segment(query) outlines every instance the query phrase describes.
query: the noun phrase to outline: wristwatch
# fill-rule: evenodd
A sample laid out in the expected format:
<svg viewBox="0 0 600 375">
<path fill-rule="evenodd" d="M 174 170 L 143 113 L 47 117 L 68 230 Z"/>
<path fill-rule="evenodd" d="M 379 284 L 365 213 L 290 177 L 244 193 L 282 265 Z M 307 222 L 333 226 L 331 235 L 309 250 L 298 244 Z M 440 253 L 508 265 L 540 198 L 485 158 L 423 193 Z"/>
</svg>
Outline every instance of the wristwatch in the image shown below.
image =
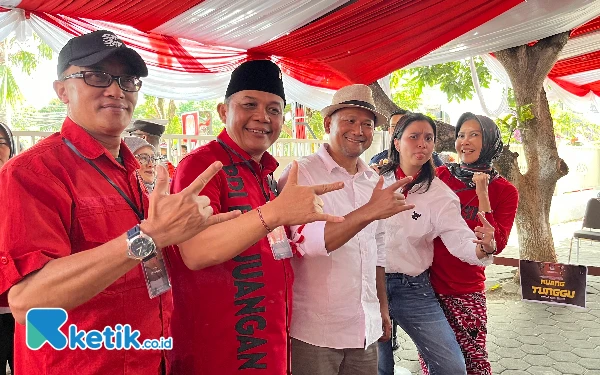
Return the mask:
<svg viewBox="0 0 600 375">
<path fill-rule="evenodd" d="M 127 241 L 128 249 L 127 256 L 132 259 L 141 260 L 145 261 L 150 259 L 156 255 L 156 246 L 152 238 L 141 231 L 138 224 L 131 229 L 127 233 Z"/>
</svg>

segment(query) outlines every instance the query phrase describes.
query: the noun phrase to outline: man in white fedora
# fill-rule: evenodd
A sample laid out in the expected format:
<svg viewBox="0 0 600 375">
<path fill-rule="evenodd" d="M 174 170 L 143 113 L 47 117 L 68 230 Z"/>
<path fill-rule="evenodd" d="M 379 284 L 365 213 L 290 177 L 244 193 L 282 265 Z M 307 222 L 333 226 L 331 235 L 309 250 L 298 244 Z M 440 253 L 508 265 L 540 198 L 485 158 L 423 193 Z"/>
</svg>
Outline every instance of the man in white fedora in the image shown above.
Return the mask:
<svg viewBox="0 0 600 375">
<path fill-rule="evenodd" d="M 324 184 L 334 181 L 344 181 L 344 188 L 322 197 L 324 212 L 346 217 L 341 223 L 316 222 L 292 228 L 292 235 L 297 245 L 298 254 L 292 261 L 295 277 L 293 288 L 293 316 L 290 329 L 292 340 L 292 374 L 297 375 L 331 375 L 338 374 L 367 375 L 377 374 L 377 340 L 389 339 L 391 331 L 385 285 L 385 254 L 383 246 L 383 227 L 381 220 L 413 207 L 405 203 L 404 196 L 395 191 L 411 180 L 406 178 L 383 190 L 383 180 L 359 157 L 372 144 L 374 127 L 384 123 L 388 120 L 376 110 L 369 86 L 356 84 L 344 87 L 335 93 L 331 104 L 322 110 L 325 130 L 329 137 L 329 143 L 322 146 L 317 153 L 298 160 L 298 183 L 305 185 Z M 289 166 L 278 182 L 282 189 L 287 179 Z"/>
</svg>

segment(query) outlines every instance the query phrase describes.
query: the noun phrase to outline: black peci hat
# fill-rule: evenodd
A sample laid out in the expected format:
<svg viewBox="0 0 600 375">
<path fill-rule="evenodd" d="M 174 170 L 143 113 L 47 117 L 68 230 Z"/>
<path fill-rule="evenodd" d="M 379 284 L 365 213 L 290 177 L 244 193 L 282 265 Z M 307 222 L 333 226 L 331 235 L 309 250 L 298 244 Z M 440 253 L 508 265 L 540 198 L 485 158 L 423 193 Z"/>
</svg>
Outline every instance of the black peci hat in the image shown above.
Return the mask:
<svg viewBox="0 0 600 375">
<path fill-rule="evenodd" d="M 144 61 L 136 51 L 126 46 L 113 32 L 105 30 L 99 30 L 70 39 L 67 43 L 61 50 L 58 57 L 57 72 L 59 76 L 71 65 L 86 67 L 96 64 L 112 55 L 119 55 L 133 69 L 131 73 L 136 76 L 141 77 L 146 77 L 148 73 L 147 67 Z"/>
<path fill-rule="evenodd" d="M 135 120 L 133 124 L 129 127 L 125 129 L 125 132 L 131 133 L 135 131 L 142 131 L 151 135 L 159 136 L 159 138 L 163 134 L 165 130 L 165 126 L 150 121 L 144 120 Z"/>
<path fill-rule="evenodd" d="M 231 77 L 225 96 L 227 98 L 240 91 L 247 90 L 256 90 L 271 93 L 280 96 L 283 100 L 285 106 L 285 95 L 284 91 L 281 71 L 276 64 L 269 60 L 251 60 L 243 63 L 233 71 Z"/>
</svg>

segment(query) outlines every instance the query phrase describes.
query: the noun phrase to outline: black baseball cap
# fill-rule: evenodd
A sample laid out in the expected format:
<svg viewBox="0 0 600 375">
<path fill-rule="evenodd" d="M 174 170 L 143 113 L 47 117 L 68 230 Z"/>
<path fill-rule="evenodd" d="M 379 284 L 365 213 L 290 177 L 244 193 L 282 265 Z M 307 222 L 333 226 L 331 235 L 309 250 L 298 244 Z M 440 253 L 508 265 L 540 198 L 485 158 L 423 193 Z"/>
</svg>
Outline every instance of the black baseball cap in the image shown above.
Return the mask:
<svg viewBox="0 0 600 375">
<path fill-rule="evenodd" d="M 146 77 L 148 73 L 147 67 L 144 61 L 136 51 L 126 46 L 113 32 L 105 30 L 99 30 L 70 39 L 67 43 L 61 50 L 58 57 L 57 72 L 59 76 L 71 65 L 82 66 L 90 66 L 96 64 L 112 55 L 119 55 L 132 69 L 132 74 L 139 77 Z"/>
</svg>

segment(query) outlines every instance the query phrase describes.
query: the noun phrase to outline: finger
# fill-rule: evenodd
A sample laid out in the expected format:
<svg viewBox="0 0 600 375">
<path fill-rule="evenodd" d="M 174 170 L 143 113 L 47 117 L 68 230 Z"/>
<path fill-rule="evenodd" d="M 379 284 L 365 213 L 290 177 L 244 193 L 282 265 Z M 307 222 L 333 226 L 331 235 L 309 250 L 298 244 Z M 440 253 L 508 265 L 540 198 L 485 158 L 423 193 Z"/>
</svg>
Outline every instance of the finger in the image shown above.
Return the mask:
<svg viewBox="0 0 600 375">
<path fill-rule="evenodd" d="M 341 189 L 345 186 L 343 182 L 337 182 L 333 183 L 320 185 L 314 185 L 312 186 L 314 194 L 320 195 L 333 191 Z"/>
<path fill-rule="evenodd" d="M 220 171 L 222 167 L 222 163 L 219 161 L 215 161 L 203 172 L 187 187 L 181 192 L 187 194 L 198 195 L 210 180 Z"/>
<path fill-rule="evenodd" d="M 298 184 L 298 164 L 296 160 L 292 161 L 291 168 L 290 168 L 287 181 L 286 186 L 291 184 L 293 186 Z"/>
<path fill-rule="evenodd" d="M 375 187 L 375 190 L 381 190 L 383 186 L 384 180 L 383 176 L 380 176 L 377 183 Z"/>
<path fill-rule="evenodd" d="M 401 206 L 400 210 L 397 212 L 401 212 L 414 209 L 415 205 L 413 204 L 409 204 Z"/>
<path fill-rule="evenodd" d="M 230 220 L 238 217 L 242 214 L 240 210 L 236 210 L 231 212 L 221 213 L 210 216 L 203 226 L 208 226 L 216 224 Z"/>
<path fill-rule="evenodd" d="M 408 183 L 409 183 L 414 179 L 410 176 L 408 176 L 397 181 L 390 185 L 387 189 L 391 189 L 391 190 L 395 191 L 399 189 Z"/>
<path fill-rule="evenodd" d="M 168 181 L 169 177 L 167 169 L 163 165 L 157 164 L 156 169 L 157 175 L 154 189 L 151 195 L 167 195 L 169 191 L 169 183 Z"/>
<path fill-rule="evenodd" d="M 321 214 L 315 214 L 312 221 L 323 221 L 339 223 L 339 222 L 343 222 L 345 218 L 341 216 L 337 216 L 333 215 L 320 213 Z"/>
<path fill-rule="evenodd" d="M 478 212 L 478 215 L 481 222 L 484 226 L 485 227 L 489 228 L 493 228 L 491 224 L 489 223 L 485 217 L 485 214 L 482 212 Z"/>
<path fill-rule="evenodd" d="M 199 208 L 201 209 L 210 205 L 210 200 L 207 196 L 201 195 L 199 196 L 194 196 L 194 198 Z"/>
</svg>

